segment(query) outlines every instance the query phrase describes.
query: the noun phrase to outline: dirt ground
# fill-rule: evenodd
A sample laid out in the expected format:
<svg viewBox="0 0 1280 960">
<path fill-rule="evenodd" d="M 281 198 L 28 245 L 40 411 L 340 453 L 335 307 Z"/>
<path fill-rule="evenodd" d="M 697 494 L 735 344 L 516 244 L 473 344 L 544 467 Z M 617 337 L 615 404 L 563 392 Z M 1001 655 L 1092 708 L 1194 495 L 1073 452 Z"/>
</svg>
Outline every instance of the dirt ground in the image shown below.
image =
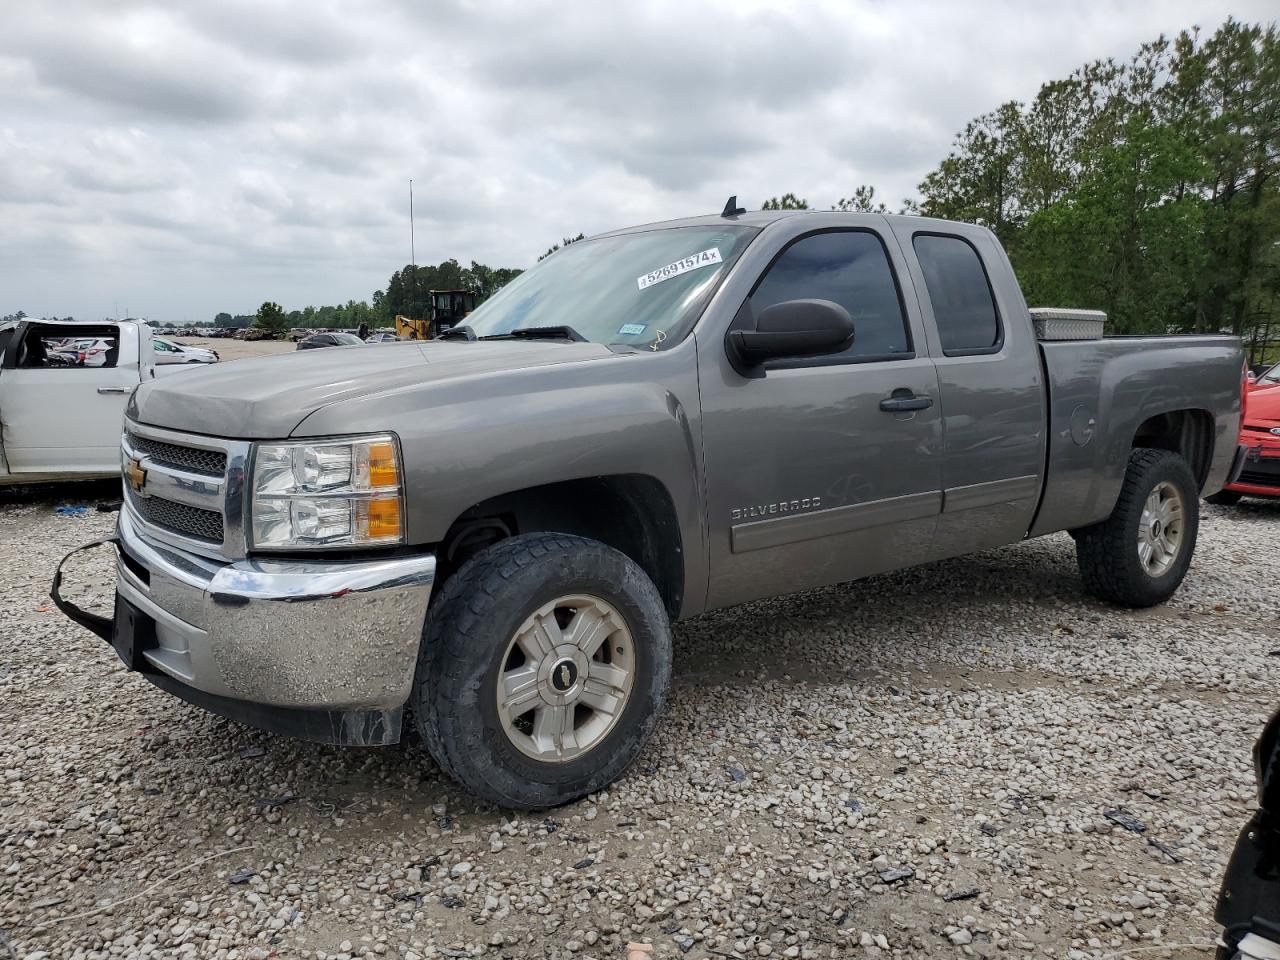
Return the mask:
<svg viewBox="0 0 1280 960">
<path fill-rule="evenodd" d="M 168 338 L 180 343 L 215 350 L 223 362 L 246 357 L 262 356 L 293 352 L 296 348 L 296 344 L 290 340 L 273 340 L 244 341 L 231 338 L 174 337 Z"/>
</svg>

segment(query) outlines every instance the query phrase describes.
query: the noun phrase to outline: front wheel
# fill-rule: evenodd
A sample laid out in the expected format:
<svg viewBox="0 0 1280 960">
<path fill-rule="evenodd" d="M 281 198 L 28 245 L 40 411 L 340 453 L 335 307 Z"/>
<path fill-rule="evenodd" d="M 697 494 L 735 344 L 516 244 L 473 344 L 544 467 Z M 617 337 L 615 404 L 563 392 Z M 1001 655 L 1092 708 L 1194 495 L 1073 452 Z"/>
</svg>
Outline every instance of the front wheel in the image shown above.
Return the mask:
<svg viewBox="0 0 1280 960">
<path fill-rule="evenodd" d="M 1196 482 L 1185 460 L 1174 452 L 1140 447 L 1132 451 L 1118 501 L 1108 519 L 1075 532 L 1077 560 L 1086 591 L 1096 597 L 1130 607 L 1149 607 L 1166 601 L 1182 582 L 1191 561 L 1198 530 L 1198 492 Z"/>
<path fill-rule="evenodd" d="M 671 632 L 663 602 L 650 578 L 627 556 L 597 541 L 560 534 L 528 534 L 506 539 L 470 558 L 444 586 L 428 614 L 413 693 L 414 714 L 428 749 L 444 771 L 476 795 L 505 807 L 544 810 L 606 787 L 624 771 L 648 740 L 665 705 L 671 674 Z"/>
</svg>

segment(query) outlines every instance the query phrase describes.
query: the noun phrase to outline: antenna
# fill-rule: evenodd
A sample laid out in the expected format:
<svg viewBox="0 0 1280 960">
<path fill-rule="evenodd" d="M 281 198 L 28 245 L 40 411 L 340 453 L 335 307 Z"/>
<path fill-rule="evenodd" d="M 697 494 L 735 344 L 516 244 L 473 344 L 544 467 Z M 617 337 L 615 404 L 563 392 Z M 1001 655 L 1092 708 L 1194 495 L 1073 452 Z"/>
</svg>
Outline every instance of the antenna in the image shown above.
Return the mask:
<svg viewBox="0 0 1280 960">
<path fill-rule="evenodd" d="M 414 234 L 413 179 L 409 178 L 409 201 L 411 248 L 411 295 L 410 318 L 414 318 L 417 308 L 416 283 L 416 258 Z"/>
<path fill-rule="evenodd" d="M 737 195 L 732 195 L 727 202 L 720 216 L 725 218 L 737 216 L 746 212 L 745 208 L 741 208 L 737 206 Z"/>
</svg>

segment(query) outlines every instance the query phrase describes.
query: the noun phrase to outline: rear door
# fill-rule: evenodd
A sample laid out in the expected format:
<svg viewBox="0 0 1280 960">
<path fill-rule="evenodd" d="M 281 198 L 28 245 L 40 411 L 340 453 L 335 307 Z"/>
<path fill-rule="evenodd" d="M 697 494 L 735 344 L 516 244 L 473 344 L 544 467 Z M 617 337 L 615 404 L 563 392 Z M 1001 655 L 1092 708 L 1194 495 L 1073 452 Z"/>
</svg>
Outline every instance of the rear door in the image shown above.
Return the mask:
<svg viewBox="0 0 1280 960">
<path fill-rule="evenodd" d="M 119 472 L 119 442 L 124 409 L 128 396 L 140 380 L 133 337 L 121 348 L 121 328 L 117 325 L 75 326 L 30 323 L 7 345 L 0 374 L 0 426 L 3 430 L 3 450 L 11 474 L 54 475 L 109 475 Z M 105 338 L 111 346 L 100 367 L 75 363 L 75 353 L 58 354 L 57 347 L 69 335 Z"/>
<path fill-rule="evenodd" d="M 943 505 L 936 536 L 939 556 L 957 555 L 1014 542 L 1027 533 L 1038 504 L 1045 459 L 1045 389 L 1037 345 L 1032 336 L 1026 307 L 1005 254 L 989 230 L 980 227 L 914 218 L 894 218 L 894 231 L 908 260 L 936 367 L 943 426 Z"/>
</svg>

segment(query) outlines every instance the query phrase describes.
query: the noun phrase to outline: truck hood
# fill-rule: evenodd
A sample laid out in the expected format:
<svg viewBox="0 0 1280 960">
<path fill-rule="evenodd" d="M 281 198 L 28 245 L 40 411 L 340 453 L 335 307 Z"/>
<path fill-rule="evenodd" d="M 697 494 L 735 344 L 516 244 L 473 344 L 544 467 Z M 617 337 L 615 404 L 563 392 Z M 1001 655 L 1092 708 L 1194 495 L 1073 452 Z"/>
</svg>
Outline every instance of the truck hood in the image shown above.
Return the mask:
<svg viewBox="0 0 1280 960">
<path fill-rule="evenodd" d="M 236 439 L 285 438 L 310 414 L 329 404 L 448 380 L 614 356 L 607 346 L 592 343 L 535 341 L 499 341 L 487 342 L 433 341 L 326 348 L 222 363 L 184 372 L 184 376 L 147 381 L 135 392 L 127 414 L 140 422 L 170 429 Z"/>
<path fill-rule="evenodd" d="M 1252 425 L 1263 425 L 1270 426 L 1280 423 L 1280 384 L 1268 384 L 1252 387 L 1248 392 L 1246 402 L 1245 422 Z"/>
</svg>

